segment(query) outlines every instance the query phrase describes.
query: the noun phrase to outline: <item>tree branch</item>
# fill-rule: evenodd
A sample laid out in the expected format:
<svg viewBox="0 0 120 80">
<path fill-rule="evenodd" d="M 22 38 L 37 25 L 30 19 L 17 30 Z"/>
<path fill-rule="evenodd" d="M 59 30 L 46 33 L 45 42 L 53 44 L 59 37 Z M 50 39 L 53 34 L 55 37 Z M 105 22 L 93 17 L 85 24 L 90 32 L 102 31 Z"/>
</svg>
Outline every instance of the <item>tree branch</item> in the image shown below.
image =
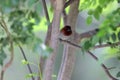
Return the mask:
<svg viewBox="0 0 120 80">
<path fill-rule="evenodd" d="M 45 0 L 42 0 L 43 5 L 46 18 L 47 22 L 50 23 L 50 20 L 47 8 Z"/>
<path fill-rule="evenodd" d="M 66 2 L 64 6 L 63 13 L 63 17 L 64 25 L 66 25 L 67 21 L 67 15 L 65 9 L 66 8 L 76 0 L 70 0 Z"/>
<path fill-rule="evenodd" d="M 101 65 L 104 70 L 110 79 L 115 80 L 119 80 L 115 78 L 110 74 L 109 69 L 110 68 L 108 68 L 102 63 Z M 61 41 L 69 44 L 73 46 L 81 49 L 82 47 L 76 44 L 66 40 L 58 39 Z M 88 50 L 87 52 L 90 56 L 91 54 L 91 58 L 92 56 L 96 61 L 100 61 L 99 60 L 93 53 Z"/>
<path fill-rule="evenodd" d="M 74 66 L 75 62 L 75 58 L 76 58 L 75 54 L 72 54 L 75 52 L 75 48 L 72 47 L 66 44 L 64 44 L 64 48 L 62 58 L 61 64 L 58 75 L 57 80 L 70 80 L 71 78 L 72 73 Z M 79 1 L 81 0 L 75 0 L 75 2 L 74 3 L 70 5 L 70 9 L 68 14 L 67 15 L 66 17 L 65 15 L 66 19 L 64 19 L 64 24 L 66 25 L 70 25 L 72 29 L 73 33 L 71 37 L 71 41 L 72 40 L 76 42 L 79 42 L 76 40 L 76 36 L 74 36 L 75 28 L 76 21 L 78 16 L 79 10 L 78 11 Z"/>
<path fill-rule="evenodd" d="M 0 75 L 0 80 L 3 80 L 4 76 L 4 74 L 7 68 L 10 67 L 11 63 L 12 64 L 14 57 L 14 51 L 12 38 L 10 33 L 4 20 L 2 19 L 0 23 L 2 28 L 4 29 L 9 39 L 10 47 L 10 51 L 11 55 L 10 53 L 10 59 L 2 68 Z"/>
<path fill-rule="evenodd" d="M 63 10 L 63 20 L 65 26 L 67 22 L 67 15 L 65 10 Z"/>
<path fill-rule="evenodd" d="M 49 23 L 47 32 L 45 40 L 45 45 L 48 45 L 49 46 L 51 35 L 52 30 L 52 26 L 50 22 L 49 14 L 47 8 L 46 1 L 44 0 L 42 0 L 44 11 L 46 17 L 47 23 Z M 40 59 L 40 61 L 39 65 L 41 69 L 39 70 L 43 70 L 40 72 L 43 73 L 45 63 L 46 59 L 45 58 L 41 56 Z M 38 77 L 38 80 L 40 80 L 40 77 Z"/>
<path fill-rule="evenodd" d="M 97 33 L 99 29 L 97 28 L 98 29 L 91 30 L 87 32 L 85 32 L 80 34 L 76 33 L 77 36 L 78 34 L 78 38 L 83 39 L 83 38 L 87 38 L 91 37 Z"/>
<path fill-rule="evenodd" d="M 22 47 L 18 44 L 18 46 L 26 62 L 27 61 L 28 61 L 24 51 Z M 31 74 L 33 73 L 31 68 L 29 64 L 27 64 L 28 69 Z M 35 79 L 32 75 L 31 79 L 32 77 L 32 80 L 36 80 Z"/>
<path fill-rule="evenodd" d="M 108 47 L 112 45 L 120 45 L 120 42 L 116 42 L 116 43 L 109 44 L 105 44 L 99 45 L 94 46 L 95 49 L 98 48 Z"/>
<path fill-rule="evenodd" d="M 82 34 L 75 33 L 75 36 L 77 36 L 77 39 L 80 40 L 84 39 L 85 38 L 89 38 L 95 35 L 100 29 L 98 28 L 91 30 L 87 32 L 81 33 Z M 120 26 L 119 24 L 118 26 L 115 27 L 118 28 L 120 27 Z"/>
<path fill-rule="evenodd" d="M 52 74 L 55 61 L 56 56 L 57 54 L 58 44 L 58 40 L 57 39 L 59 34 L 60 20 L 64 5 L 63 6 L 64 0 L 51 0 L 52 3 L 53 1 L 52 5 L 53 3 L 54 11 L 54 15 L 52 23 L 51 27 L 52 25 L 52 28 L 50 40 L 50 46 L 53 50 L 53 51 L 48 58 L 46 62 L 46 65 L 44 71 L 43 80 L 52 80 Z"/>
</svg>

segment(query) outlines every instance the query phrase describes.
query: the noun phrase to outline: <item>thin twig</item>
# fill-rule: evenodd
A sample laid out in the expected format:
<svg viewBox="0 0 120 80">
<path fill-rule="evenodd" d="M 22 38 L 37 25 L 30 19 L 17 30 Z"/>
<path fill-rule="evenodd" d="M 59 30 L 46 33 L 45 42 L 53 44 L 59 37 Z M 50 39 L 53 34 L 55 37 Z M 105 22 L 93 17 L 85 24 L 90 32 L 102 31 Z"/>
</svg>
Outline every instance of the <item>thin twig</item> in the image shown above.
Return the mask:
<svg viewBox="0 0 120 80">
<path fill-rule="evenodd" d="M 52 24 L 50 23 L 50 19 L 49 14 L 47 8 L 46 1 L 44 0 L 42 0 L 44 11 L 46 18 L 47 22 L 49 25 L 48 24 L 48 29 L 45 41 L 46 46 L 47 44 L 48 46 L 51 38 L 52 26 Z M 43 73 L 43 71 L 46 59 L 45 58 L 41 56 L 40 59 L 40 63 L 39 67 L 42 68 L 40 70 L 42 71 L 38 73 L 41 74 Z M 39 80 L 41 80 L 39 76 L 38 79 Z"/>
<path fill-rule="evenodd" d="M 110 68 L 108 68 L 102 63 L 101 65 L 104 70 L 109 77 L 110 79 L 115 80 L 119 80 L 115 78 L 110 74 L 109 69 Z M 82 47 L 69 41 L 65 40 L 59 39 L 61 41 L 69 44 L 73 46 L 81 49 Z M 92 52 L 88 51 L 87 51 L 96 61 L 100 61 L 99 60 Z"/>
<path fill-rule="evenodd" d="M 106 68 L 109 70 L 115 69 L 117 67 L 109 67 L 111 68 Z"/>
<path fill-rule="evenodd" d="M 110 74 L 110 73 L 107 67 L 103 64 L 101 64 L 102 67 L 111 80 L 120 80 L 115 78 Z"/>
<path fill-rule="evenodd" d="M 19 45 L 17 46 L 19 47 L 22 54 L 26 62 L 27 61 L 28 61 L 24 51 L 22 47 Z M 29 64 L 27 64 L 27 66 L 29 70 L 30 73 L 32 74 L 33 73 L 31 68 Z M 35 79 L 32 75 L 32 80 L 36 80 Z"/>
<path fill-rule="evenodd" d="M 111 44 L 106 44 L 98 45 L 94 46 L 95 49 L 98 48 L 108 47 L 112 45 L 117 45 L 115 46 L 120 45 L 120 42 L 116 42 Z"/>
<path fill-rule="evenodd" d="M 45 0 L 42 0 L 43 5 L 46 18 L 48 23 L 50 23 L 50 20 L 47 8 Z"/>
<path fill-rule="evenodd" d="M 44 0 L 42 0 L 44 10 L 47 22 L 49 23 L 48 28 L 47 35 L 45 40 L 45 44 L 48 45 L 49 45 L 51 34 L 52 30 L 52 26 L 50 22 L 49 14 L 47 8 L 46 1 Z"/>
</svg>

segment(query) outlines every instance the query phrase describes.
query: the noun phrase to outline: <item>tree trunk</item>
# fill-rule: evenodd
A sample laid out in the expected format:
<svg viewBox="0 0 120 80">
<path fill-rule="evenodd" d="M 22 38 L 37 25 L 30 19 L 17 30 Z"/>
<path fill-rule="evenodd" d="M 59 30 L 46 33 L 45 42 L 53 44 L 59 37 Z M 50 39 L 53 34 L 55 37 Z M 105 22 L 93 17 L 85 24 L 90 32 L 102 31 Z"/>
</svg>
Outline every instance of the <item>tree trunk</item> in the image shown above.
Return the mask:
<svg viewBox="0 0 120 80">
<path fill-rule="evenodd" d="M 72 47 L 66 44 L 64 44 L 64 49 L 62 62 L 58 76 L 57 80 L 70 80 L 71 78 L 72 73 L 75 61 L 76 58 L 75 53 L 75 48 Z M 73 2 L 70 7 L 70 11 L 67 17 L 67 23 L 66 24 L 71 26 L 72 28 L 73 33 L 72 38 L 71 42 L 72 41 L 75 41 L 73 42 L 78 43 L 77 39 L 76 41 L 75 30 L 75 26 L 79 11 L 78 12 L 79 0 L 77 0 Z"/>
<path fill-rule="evenodd" d="M 50 46 L 53 50 L 53 51 L 48 58 L 46 62 L 45 70 L 44 71 L 43 80 L 52 80 L 52 74 L 54 65 L 57 52 L 58 46 L 58 40 L 59 32 L 60 20 L 64 5 L 62 4 L 64 4 L 63 1 L 64 0 L 53 0 L 54 10 L 54 17 L 52 23 L 52 30 L 51 35 Z"/>
</svg>

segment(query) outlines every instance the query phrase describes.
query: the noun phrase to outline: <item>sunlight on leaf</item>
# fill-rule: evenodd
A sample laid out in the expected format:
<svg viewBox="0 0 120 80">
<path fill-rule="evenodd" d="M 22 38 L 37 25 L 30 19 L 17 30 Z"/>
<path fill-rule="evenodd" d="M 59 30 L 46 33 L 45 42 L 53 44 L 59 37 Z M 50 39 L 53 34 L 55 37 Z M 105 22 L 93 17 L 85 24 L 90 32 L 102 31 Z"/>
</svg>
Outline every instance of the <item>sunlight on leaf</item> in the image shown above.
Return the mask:
<svg viewBox="0 0 120 80">
<path fill-rule="evenodd" d="M 86 20 L 86 22 L 89 26 L 92 22 L 92 16 L 88 16 Z"/>
<path fill-rule="evenodd" d="M 69 13 L 70 7 L 69 5 L 67 8 L 65 8 L 67 15 Z"/>
<path fill-rule="evenodd" d="M 48 9 L 48 10 L 50 21 L 52 21 L 53 17 L 53 9 L 49 4 Z"/>
<path fill-rule="evenodd" d="M 29 64 L 29 62 L 25 60 L 20 61 L 23 63 L 21 64 L 27 65 L 25 64 Z"/>
<path fill-rule="evenodd" d="M 45 17 L 42 17 L 42 18 L 39 24 L 38 25 L 34 25 L 33 28 L 34 33 L 35 32 L 40 31 L 47 31 L 47 26 L 48 28 L 47 22 Z"/>
<path fill-rule="evenodd" d="M 39 76 L 37 74 L 33 73 L 32 74 L 28 74 L 27 73 L 26 78 L 31 78 L 32 77 Z"/>
<path fill-rule="evenodd" d="M 112 12 L 112 11 L 117 9 L 118 8 L 118 4 L 116 0 L 113 1 L 113 2 L 109 4 L 106 8 L 103 8 L 103 14 L 106 15 Z"/>
<path fill-rule="evenodd" d="M 115 48 L 106 48 L 105 53 L 106 53 L 104 57 L 106 59 L 108 59 L 119 56 L 120 54 L 119 53 L 119 49 Z"/>
<path fill-rule="evenodd" d="M 54 78 L 58 77 L 54 74 L 51 76 Z"/>
</svg>

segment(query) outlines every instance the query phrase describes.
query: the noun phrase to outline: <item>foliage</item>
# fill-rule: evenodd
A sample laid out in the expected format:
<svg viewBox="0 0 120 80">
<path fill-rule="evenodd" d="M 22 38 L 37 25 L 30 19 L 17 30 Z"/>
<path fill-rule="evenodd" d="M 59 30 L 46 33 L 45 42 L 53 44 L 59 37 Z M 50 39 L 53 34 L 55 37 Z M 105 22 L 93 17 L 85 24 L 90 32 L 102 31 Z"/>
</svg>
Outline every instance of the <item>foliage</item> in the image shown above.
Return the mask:
<svg viewBox="0 0 120 80">
<path fill-rule="evenodd" d="M 100 44 L 110 42 L 112 43 L 117 42 L 120 40 L 120 32 L 118 27 L 120 26 L 120 8 L 116 6 L 117 8 L 111 12 L 106 15 L 102 23 L 99 27 L 99 31 L 97 31 L 97 34 L 86 41 L 85 41 L 83 45 L 85 50 L 86 48 L 87 50 L 91 47 L 93 47 L 98 43 Z M 88 11 L 88 15 L 89 15 L 87 19 L 86 20 L 87 24 L 91 25 L 90 24 L 92 23 L 92 19 L 93 17 L 97 20 L 99 20 L 101 15 L 104 11 L 105 7 L 106 9 L 108 5 L 109 7 L 109 4 L 116 2 L 116 0 L 93 0 L 95 1 L 91 0 L 85 0 L 87 1 L 82 1 L 81 4 L 81 10 L 83 10 L 87 9 Z M 117 2 L 116 5 L 118 4 Z M 87 49 L 86 47 L 87 45 Z"/>
<path fill-rule="evenodd" d="M 82 44 L 83 50 L 83 52 L 90 49 L 99 44 L 99 45 L 104 44 L 105 44 L 105 43 L 110 45 L 111 46 L 110 50 L 112 50 L 112 52 L 110 51 L 108 52 L 112 54 L 109 54 L 109 56 L 113 56 L 119 59 L 120 61 L 120 51 L 119 47 L 120 47 L 117 43 L 116 45 L 115 43 L 120 41 L 120 27 L 119 29 L 120 25 L 120 7 L 116 5 L 119 5 L 120 1 L 120 0 L 85 0 L 87 1 L 82 1 L 81 4 L 80 9 L 82 10 L 86 10 L 88 11 L 88 15 L 89 15 L 86 20 L 86 22 L 89 26 L 92 22 L 93 18 L 97 19 L 95 20 L 100 20 L 101 16 L 104 16 L 104 18 L 102 22 L 99 27 L 99 29 L 95 32 L 97 32 L 96 35 L 95 35 L 88 39 L 84 40 Z M 120 77 L 120 72 L 118 72 L 116 76 L 116 77 Z M 110 7 L 112 6 L 116 7 L 113 9 Z M 107 9 L 108 8 L 110 9 Z"/>
<path fill-rule="evenodd" d="M 6 57 L 6 55 L 3 49 L 0 49 L 0 65 L 3 65 L 3 62 Z"/>
<path fill-rule="evenodd" d="M 120 72 L 118 72 L 116 76 L 119 77 L 120 77 Z"/>
<path fill-rule="evenodd" d="M 52 50 L 50 48 L 46 46 L 46 49 L 44 49 L 39 45 L 44 43 L 42 41 L 39 37 L 38 38 L 35 34 L 35 31 L 37 27 L 41 26 L 39 25 L 42 20 L 41 19 L 42 13 L 41 15 L 42 8 L 41 4 L 39 0 L 3 0 L 5 1 L 0 1 L 1 2 L 0 5 L 0 24 L 3 24 L 2 20 L 5 20 L 7 26 L 11 34 L 12 39 L 15 44 L 25 45 L 32 49 L 33 51 L 37 52 L 38 48 L 41 49 L 43 56 L 47 56 L 49 52 L 50 51 Z M 4 33 L 2 34 L 0 34 L 0 50 L 1 48 L 0 55 L 0 65 L 3 65 L 3 62 L 7 56 L 5 53 L 4 49 L 3 48 L 7 47 L 9 45 L 8 36 L 6 36 L 6 34 L 3 28 L 1 28 L 3 26 L 0 26 L 1 29 L 0 33 Z M 47 54 L 44 54 L 45 53 Z"/>
</svg>

